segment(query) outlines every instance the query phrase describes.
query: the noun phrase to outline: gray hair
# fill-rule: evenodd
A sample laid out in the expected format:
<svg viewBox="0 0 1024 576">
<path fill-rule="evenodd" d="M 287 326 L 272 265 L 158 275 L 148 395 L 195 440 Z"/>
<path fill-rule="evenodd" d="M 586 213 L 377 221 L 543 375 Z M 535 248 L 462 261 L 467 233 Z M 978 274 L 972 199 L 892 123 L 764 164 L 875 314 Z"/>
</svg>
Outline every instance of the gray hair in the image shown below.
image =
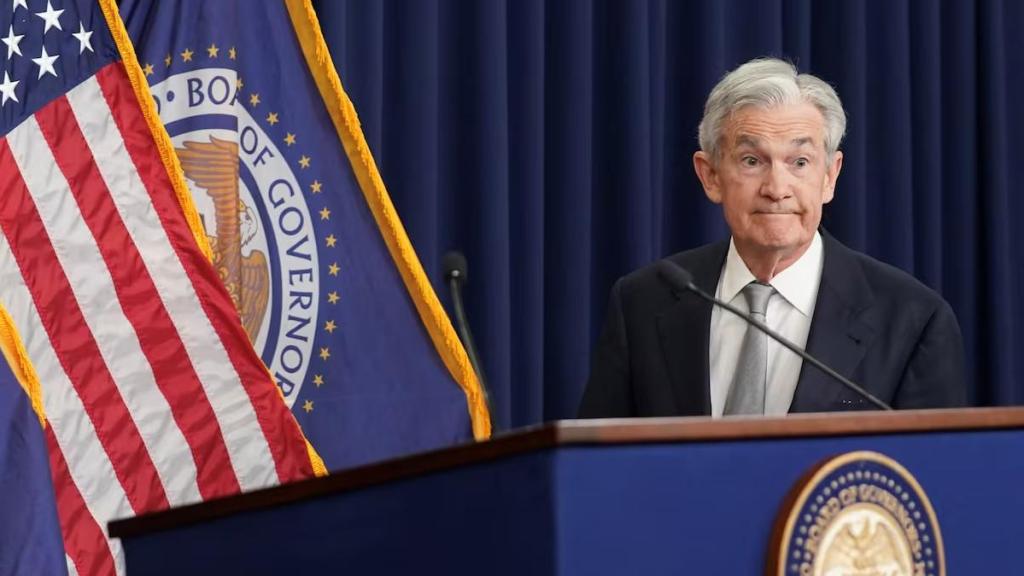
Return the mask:
<svg viewBox="0 0 1024 576">
<path fill-rule="evenodd" d="M 807 102 L 815 106 L 822 113 L 825 123 L 824 147 L 830 159 L 838 149 L 846 129 L 846 116 L 840 100 L 834 89 L 826 82 L 810 74 L 799 74 L 795 66 L 788 62 L 773 58 L 758 58 L 744 64 L 725 75 L 712 90 L 705 104 L 704 115 L 699 126 L 699 141 L 701 149 L 715 161 L 719 158 L 719 147 L 723 126 L 730 115 L 744 107 L 753 106 L 765 108 Z"/>
</svg>

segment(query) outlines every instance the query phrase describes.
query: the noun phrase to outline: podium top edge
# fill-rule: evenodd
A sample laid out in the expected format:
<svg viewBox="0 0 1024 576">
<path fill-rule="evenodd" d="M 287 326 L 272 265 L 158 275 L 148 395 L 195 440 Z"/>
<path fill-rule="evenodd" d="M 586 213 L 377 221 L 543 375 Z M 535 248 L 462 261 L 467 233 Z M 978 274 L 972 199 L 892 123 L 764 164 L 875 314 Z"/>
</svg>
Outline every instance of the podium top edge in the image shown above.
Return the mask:
<svg viewBox="0 0 1024 576">
<path fill-rule="evenodd" d="M 108 527 L 110 537 L 131 538 L 242 512 L 285 505 L 307 499 L 341 493 L 426 474 L 529 452 L 570 446 L 713 442 L 772 439 L 953 432 L 1024 428 L 1024 407 L 1005 407 L 875 412 L 797 414 L 780 417 L 746 417 L 712 418 L 708 417 L 578 420 L 555 421 L 501 434 L 489 440 L 417 454 L 332 473 L 327 476 L 111 522 Z"/>
<path fill-rule="evenodd" d="M 554 444 L 601 444 L 718 441 L 796 437 L 817 437 L 1018 428 L 1024 427 L 1024 407 L 1001 407 L 997 408 L 978 408 L 856 412 L 792 414 L 782 417 L 741 417 L 713 418 L 709 417 L 572 420 L 560 421 L 535 427 L 529 430 L 552 428 Z"/>
</svg>

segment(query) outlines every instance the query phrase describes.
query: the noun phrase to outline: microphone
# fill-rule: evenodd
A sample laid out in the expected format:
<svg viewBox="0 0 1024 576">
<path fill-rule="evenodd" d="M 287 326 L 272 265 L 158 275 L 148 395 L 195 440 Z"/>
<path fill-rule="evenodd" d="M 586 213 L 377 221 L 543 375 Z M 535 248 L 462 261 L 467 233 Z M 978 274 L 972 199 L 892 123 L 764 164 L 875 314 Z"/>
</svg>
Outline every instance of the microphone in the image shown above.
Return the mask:
<svg viewBox="0 0 1024 576">
<path fill-rule="evenodd" d="M 835 371 L 784 337 L 772 330 L 768 326 L 737 308 L 708 294 L 695 285 L 691 273 L 673 262 L 668 260 L 661 260 L 657 265 L 657 269 L 660 276 L 675 289 L 679 292 L 689 291 L 713 304 L 728 310 L 793 352 L 809 363 L 880 409 L 892 411 L 892 407 L 858 385 Z"/>
<path fill-rule="evenodd" d="M 466 258 L 461 252 L 454 250 L 444 254 L 442 261 L 445 279 L 449 286 L 451 292 L 456 321 L 456 326 L 473 369 L 477 376 L 488 412 L 493 414 L 490 396 L 467 319 L 462 299 L 461 289 L 468 279 Z M 495 421 L 492 416 L 492 427 Z"/>
</svg>

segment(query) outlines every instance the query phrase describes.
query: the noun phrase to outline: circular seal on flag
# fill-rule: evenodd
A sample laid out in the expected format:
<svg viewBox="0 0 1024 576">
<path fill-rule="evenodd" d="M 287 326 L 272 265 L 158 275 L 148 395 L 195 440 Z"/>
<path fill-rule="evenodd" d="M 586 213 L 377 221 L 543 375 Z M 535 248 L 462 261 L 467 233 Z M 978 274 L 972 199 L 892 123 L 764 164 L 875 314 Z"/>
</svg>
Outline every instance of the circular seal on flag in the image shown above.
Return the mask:
<svg viewBox="0 0 1024 576">
<path fill-rule="evenodd" d="M 866 576 L 872 575 L 911 576 L 945 576 L 944 552 L 940 530 L 933 508 L 921 486 L 905 468 L 889 457 L 871 451 L 857 451 L 837 456 L 818 466 L 796 490 L 778 519 L 776 530 L 777 544 L 773 545 L 768 573 L 780 576 Z"/>
<path fill-rule="evenodd" d="M 160 116 L 170 136 L 213 253 L 213 265 L 239 313 L 245 331 L 278 383 L 289 407 L 293 406 L 315 353 L 314 342 L 319 303 L 320 281 L 317 245 L 312 214 L 295 173 L 282 149 L 239 100 L 241 81 L 232 68 L 204 67 L 173 73 L 150 87 Z M 271 126 L 277 122 L 277 113 L 268 116 Z"/>
</svg>

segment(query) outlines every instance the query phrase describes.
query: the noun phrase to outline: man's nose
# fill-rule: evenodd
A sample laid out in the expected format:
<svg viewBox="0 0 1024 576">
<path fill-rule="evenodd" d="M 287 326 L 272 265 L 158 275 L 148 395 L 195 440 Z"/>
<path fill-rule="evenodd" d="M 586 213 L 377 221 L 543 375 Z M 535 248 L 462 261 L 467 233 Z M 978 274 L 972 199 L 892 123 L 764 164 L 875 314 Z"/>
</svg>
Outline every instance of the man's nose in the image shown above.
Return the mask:
<svg viewBox="0 0 1024 576">
<path fill-rule="evenodd" d="M 791 195 L 790 189 L 789 176 L 784 167 L 778 163 L 772 163 L 766 173 L 764 181 L 761 188 L 761 194 L 769 198 L 773 201 L 779 201 Z"/>
</svg>

